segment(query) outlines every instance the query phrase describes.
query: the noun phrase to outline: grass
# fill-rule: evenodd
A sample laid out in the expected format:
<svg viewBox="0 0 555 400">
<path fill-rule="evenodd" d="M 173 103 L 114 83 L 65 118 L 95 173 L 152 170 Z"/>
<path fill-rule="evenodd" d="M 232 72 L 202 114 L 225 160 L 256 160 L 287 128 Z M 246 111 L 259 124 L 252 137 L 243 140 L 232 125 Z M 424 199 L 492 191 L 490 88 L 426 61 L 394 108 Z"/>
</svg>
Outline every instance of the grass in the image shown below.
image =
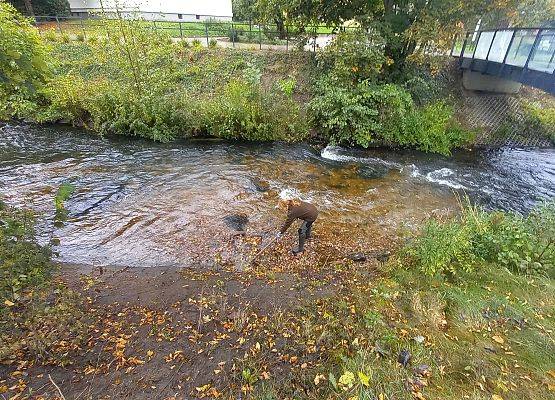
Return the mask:
<svg viewBox="0 0 555 400">
<path fill-rule="evenodd" d="M 292 332 L 285 346 L 289 353 L 286 362 L 291 365 L 290 373 L 254 383 L 241 377 L 243 385 L 248 386 L 253 398 L 273 399 L 290 398 L 317 399 L 410 399 L 417 398 L 440 399 L 499 399 L 544 399 L 553 398 L 553 378 L 550 374 L 555 348 L 555 282 L 547 278 L 525 278 L 488 264 L 483 264 L 477 274 L 462 275 L 454 282 L 424 277 L 419 272 L 394 263 L 392 269 L 373 282 L 355 284 L 333 297 L 322 300 L 288 316 L 286 324 L 274 324 L 272 333 Z M 245 364 L 250 371 L 264 371 L 273 360 L 270 354 L 249 357 Z M 403 349 L 411 353 L 411 361 L 405 369 L 396 359 Z M 355 272 L 352 282 L 362 282 Z M 420 336 L 425 340 L 420 344 L 414 339 Z M 285 330 L 289 326 L 295 326 L 297 330 Z"/>
</svg>

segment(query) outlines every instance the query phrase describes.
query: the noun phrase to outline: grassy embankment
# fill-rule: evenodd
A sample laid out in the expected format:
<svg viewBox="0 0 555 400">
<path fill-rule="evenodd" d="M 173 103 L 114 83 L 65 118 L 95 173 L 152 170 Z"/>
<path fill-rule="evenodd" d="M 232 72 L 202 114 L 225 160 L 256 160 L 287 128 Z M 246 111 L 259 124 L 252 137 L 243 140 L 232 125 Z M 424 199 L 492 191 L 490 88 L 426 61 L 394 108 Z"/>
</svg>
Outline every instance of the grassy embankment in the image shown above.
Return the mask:
<svg viewBox="0 0 555 400">
<path fill-rule="evenodd" d="M 15 47 L 8 52 L 13 62 L 5 65 L 9 84 L 2 94 L 4 100 L 0 115 L 3 119 L 18 118 L 39 122 L 65 122 L 84 126 L 98 132 L 140 136 L 166 142 L 178 137 L 213 136 L 230 139 L 298 141 L 306 139 L 310 131 L 315 132 L 321 140 L 350 145 L 364 146 L 384 144 L 449 154 L 451 148 L 466 145 L 473 135 L 461 127 L 454 118 L 453 108 L 425 69 L 415 66 L 404 67 L 401 71 L 391 72 L 391 60 L 384 55 L 381 38 L 361 32 L 351 31 L 340 34 L 332 45 L 315 55 L 308 53 L 258 53 L 202 48 L 199 42 L 172 41 L 168 36 L 144 27 L 144 21 L 121 21 L 107 20 L 91 34 L 76 41 L 66 35 L 54 35 L 48 43 L 30 26 L 19 29 L 26 24 L 7 8 L 2 17 L 8 34 L 5 45 Z M 18 48 L 26 40 L 28 45 Z"/>
</svg>

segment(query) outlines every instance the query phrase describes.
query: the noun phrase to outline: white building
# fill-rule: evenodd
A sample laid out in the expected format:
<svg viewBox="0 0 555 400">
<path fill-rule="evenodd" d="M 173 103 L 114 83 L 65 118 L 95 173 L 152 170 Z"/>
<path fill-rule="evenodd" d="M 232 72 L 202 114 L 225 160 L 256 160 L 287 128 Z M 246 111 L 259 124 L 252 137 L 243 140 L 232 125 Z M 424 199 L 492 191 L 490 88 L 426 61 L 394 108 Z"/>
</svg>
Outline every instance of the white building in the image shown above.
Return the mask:
<svg viewBox="0 0 555 400">
<path fill-rule="evenodd" d="M 232 10 L 232 0 L 69 0 L 70 7 L 72 15 L 81 16 L 103 12 L 109 14 L 115 13 L 117 11 L 126 16 L 134 16 L 150 20 L 188 21 L 212 19 L 225 20 L 231 20 L 233 15 Z"/>
</svg>

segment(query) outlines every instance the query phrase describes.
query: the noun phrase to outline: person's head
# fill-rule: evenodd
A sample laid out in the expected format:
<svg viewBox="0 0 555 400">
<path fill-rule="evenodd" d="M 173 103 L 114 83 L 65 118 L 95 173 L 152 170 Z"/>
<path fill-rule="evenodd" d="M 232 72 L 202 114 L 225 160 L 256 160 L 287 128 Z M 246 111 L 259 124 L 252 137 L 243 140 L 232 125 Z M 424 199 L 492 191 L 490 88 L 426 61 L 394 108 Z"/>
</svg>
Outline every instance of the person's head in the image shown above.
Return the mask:
<svg viewBox="0 0 555 400">
<path fill-rule="evenodd" d="M 276 207 L 277 208 L 284 211 L 288 210 L 292 207 L 295 206 L 300 205 L 300 200 L 296 199 L 280 199 Z"/>
</svg>

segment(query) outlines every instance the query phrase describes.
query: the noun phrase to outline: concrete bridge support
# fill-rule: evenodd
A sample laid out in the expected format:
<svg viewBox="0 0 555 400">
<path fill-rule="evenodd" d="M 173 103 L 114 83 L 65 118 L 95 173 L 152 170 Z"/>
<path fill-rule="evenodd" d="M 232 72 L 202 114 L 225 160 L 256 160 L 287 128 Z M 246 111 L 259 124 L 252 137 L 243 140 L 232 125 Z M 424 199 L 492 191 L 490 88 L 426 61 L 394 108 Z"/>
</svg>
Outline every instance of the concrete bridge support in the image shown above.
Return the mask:
<svg viewBox="0 0 555 400">
<path fill-rule="evenodd" d="M 478 72 L 465 69 L 463 72 L 463 80 L 462 78 L 463 87 L 468 90 L 505 94 L 514 94 L 518 93 L 522 85 L 521 83 L 495 76 L 487 75 Z"/>
</svg>

